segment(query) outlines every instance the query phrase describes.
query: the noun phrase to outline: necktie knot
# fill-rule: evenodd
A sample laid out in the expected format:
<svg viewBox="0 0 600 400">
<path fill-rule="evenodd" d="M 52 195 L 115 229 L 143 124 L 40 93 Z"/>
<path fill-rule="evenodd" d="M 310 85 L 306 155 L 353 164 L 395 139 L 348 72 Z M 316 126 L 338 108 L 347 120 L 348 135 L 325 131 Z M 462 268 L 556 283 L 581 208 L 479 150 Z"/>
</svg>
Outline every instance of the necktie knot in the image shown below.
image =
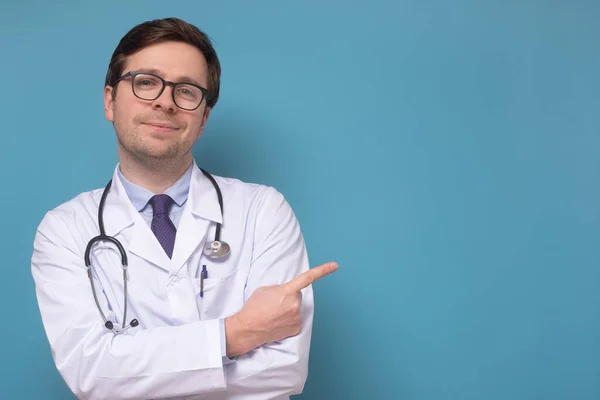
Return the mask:
<svg viewBox="0 0 600 400">
<path fill-rule="evenodd" d="M 154 195 L 150 200 L 152 206 L 154 215 L 163 215 L 169 213 L 170 209 L 174 202 L 172 198 L 165 194 Z"/>
</svg>

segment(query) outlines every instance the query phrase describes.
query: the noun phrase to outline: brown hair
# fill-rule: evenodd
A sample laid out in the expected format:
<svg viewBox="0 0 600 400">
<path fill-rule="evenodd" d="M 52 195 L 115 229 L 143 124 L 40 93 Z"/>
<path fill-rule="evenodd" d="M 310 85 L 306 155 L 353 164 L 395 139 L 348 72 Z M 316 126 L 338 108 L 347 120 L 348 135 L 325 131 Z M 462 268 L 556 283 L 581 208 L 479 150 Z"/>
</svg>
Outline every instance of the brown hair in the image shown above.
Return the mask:
<svg viewBox="0 0 600 400">
<path fill-rule="evenodd" d="M 167 41 L 174 41 L 188 43 L 198 48 L 206 59 L 208 71 L 208 92 L 206 98 L 207 106 L 212 108 L 217 102 L 219 96 L 221 68 L 219 60 L 209 37 L 202 31 L 195 26 L 177 18 L 166 18 L 144 22 L 134 27 L 122 38 L 114 51 L 110 61 L 105 80 L 105 85 L 110 86 L 120 77 L 127 57 L 151 45 Z"/>
</svg>

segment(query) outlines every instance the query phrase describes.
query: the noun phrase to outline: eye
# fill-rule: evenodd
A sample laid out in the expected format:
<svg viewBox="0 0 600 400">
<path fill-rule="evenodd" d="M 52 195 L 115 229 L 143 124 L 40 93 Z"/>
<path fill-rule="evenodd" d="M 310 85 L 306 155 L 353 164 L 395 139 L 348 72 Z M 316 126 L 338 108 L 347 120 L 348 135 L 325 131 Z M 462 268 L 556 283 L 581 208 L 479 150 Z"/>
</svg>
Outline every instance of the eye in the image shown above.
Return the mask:
<svg viewBox="0 0 600 400">
<path fill-rule="evenodd" d="M 161 82 L 155 77 L 149 75 L 141 74 L 135 77 L 134 83 L 136 88 L 145 90 L 152 89 L 156 88 L 161 86 Z"/>
<path fill-rule="evenodd" d="M 200 91 L 198 88 L 188 85 L 180 85 L 178 86 L 177 87 L 177 94 L 179 97 L 191 100 L 195 100 L 199 98 L 199 95 Z"/>
</svg>

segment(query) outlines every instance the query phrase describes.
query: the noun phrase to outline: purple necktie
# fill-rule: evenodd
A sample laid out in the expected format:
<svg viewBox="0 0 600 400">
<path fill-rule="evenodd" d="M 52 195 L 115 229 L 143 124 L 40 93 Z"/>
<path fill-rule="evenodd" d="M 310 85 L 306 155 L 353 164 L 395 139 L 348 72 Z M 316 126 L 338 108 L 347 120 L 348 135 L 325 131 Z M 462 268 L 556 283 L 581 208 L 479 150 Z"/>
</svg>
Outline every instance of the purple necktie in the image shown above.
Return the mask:
<svg viewBox="0 0 600 400">
<path fill-rule="evenodd" d="M 169 217 L 169 211 L 173 203 L 173 199 L 166 194 L 154 195 L 150 200 L 153 210 L 153 218 L 151 224 L 151 228 L 169 258 L 172 257 L 176 234 L 176 229 L 173 223 Z"/>
</svg>

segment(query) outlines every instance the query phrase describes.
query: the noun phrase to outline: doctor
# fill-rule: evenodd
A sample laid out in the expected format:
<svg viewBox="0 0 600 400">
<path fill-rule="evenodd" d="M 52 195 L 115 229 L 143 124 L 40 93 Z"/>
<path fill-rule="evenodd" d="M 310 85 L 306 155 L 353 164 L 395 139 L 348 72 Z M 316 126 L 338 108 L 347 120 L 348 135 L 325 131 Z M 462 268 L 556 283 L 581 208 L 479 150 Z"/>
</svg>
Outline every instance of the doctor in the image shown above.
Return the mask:
<svg viewBox="0 0 600 400">
<path fill-rule="evenodd" d="M 300 226 L 284 197 L 273 188 L 208 174 L 199 168 L 192 157 L 192 147 L 201 134 L 219 95 L 220 63 L 208 37 L 194 26 L 176 18 L 145 22 L 131 29 L 120 41 L 109 63 L 104 94 L 105 115 L 116 131 L 119 161 L 108 187 L 86 192 L 47 212 L 36 232 L 31 266 L 42 319 L 56 367 L 75 396 L 81 399 L 286 399 L 301 392 L 306 381 L 313 316 L 312 282 L 338 269 L 334 262 L 310 269 Z M 103 232 L 99 240 L 87 244 Z"/>
</svg>

